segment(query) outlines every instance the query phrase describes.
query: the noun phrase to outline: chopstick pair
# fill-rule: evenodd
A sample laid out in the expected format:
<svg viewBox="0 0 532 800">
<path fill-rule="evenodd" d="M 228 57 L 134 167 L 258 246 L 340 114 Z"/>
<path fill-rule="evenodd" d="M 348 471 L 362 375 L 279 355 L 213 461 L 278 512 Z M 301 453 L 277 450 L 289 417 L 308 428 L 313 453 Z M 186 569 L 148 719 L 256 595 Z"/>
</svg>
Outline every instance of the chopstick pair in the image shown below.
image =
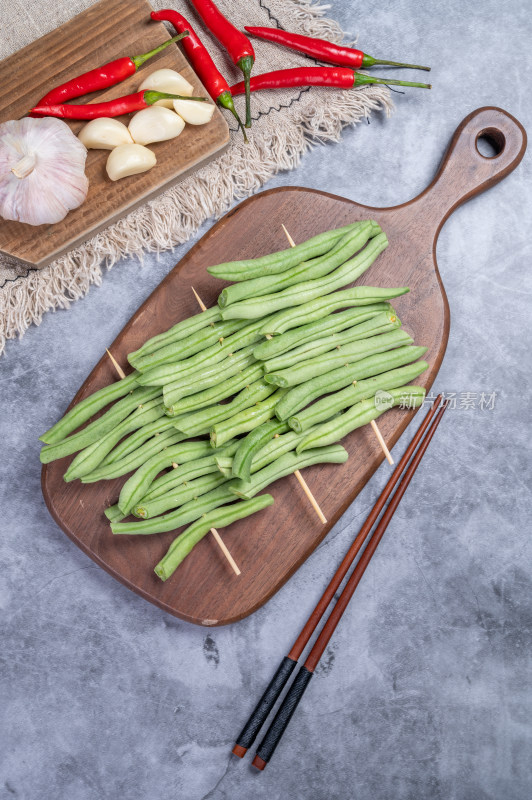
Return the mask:
<svg viewBox="0 0 532 800">
<path fill-rule="evenodd" d="M 424 419 L 374 506 L 289 653 L 282 661 L 277 671 L 240 734 L 232 752 L 242 758 L 251 745 L 287 683 L 311 637 L 363 545 L 394 489 L 399 484 L 384 513 L 313 646 L 305 662 L 301 667 L 257 750 L 253 763 L 256 768 L 263 770 L 273 754 L 303 694 L 326 647 L 408 486 L 446 410 L 448 401 L 441 403 L 443 395 L 439 395 Z"/>
</svg>

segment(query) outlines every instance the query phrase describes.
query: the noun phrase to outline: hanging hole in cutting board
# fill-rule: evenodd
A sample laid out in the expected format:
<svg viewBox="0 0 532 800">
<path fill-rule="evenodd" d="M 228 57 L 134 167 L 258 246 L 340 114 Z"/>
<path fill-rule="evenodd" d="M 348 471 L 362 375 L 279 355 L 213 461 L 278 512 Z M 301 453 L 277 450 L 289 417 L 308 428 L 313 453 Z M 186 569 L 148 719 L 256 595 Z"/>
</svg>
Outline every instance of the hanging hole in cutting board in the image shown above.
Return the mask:
<svg viewBox="0 0 532 800">
<path fill-rule="evenodd" d="M 476 139 L 476 147 L 478 152 L 482 157 L 490 159 L 498 156 L 503 152 L 505 145 L 505 139 L 504 134 L 500 130 L 493 128 L 483 130 L 479 133 Z"/>
</svg>

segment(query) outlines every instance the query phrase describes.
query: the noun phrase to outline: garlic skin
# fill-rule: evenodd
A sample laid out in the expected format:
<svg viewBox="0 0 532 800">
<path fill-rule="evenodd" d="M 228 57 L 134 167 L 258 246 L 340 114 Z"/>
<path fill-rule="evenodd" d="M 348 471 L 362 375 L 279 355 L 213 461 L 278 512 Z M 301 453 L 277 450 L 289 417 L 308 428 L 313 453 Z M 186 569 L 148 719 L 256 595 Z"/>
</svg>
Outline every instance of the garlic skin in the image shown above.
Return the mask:
<svg viewBox="0 0 532 800">
<path fill-rule="evenodd" d="M 200 102 L 188 100 L 172 100 L 175 112 L 187 122 L 192 125 L 202 125 L 208 123 L 212 118 L 215 108 L 214 104 L 207 102 Z"/>
<path fill-rule="evenodd" d="M 119 145 L 111 151 L 107 161 L 106 168 L 109 178 L 113 181 L 129 176 L 147 171 L 156 164 L 156 156 L 151 150 L 137 143 Z"/>
<path fill-rule="evenodd" d="M 183 119 L 174 112 L 167 108 L 151 106 L 136 113 L 132 118 L 129 124 L 129 132 L 133 140 L 137 143 L 143 145 L 155 142 L 165 141 L 174 138 L 180 134 L 186 125 Z"/>
<path fill-rule="evenodd" d="M 126 126 L 121 122 L 114 118 L 102 117 L 90 121 L 83 127 L 77 137 L 87 149 L 98 149 L 111 150 L 115 147 L 124 144 L 132 143 L 133 140 Z"/>
<path fill-rule="evenodd" d="M 185 96 L 192 96 L 194 91 L 193 87 L 179 72 L 167 68 L 163 68 L 155 71 L 146 77 L 139 87 L 139 91 L 144 90 L 152 90 Z M 153 104 L 156 106 L 161 106 L 172 109 L 172 99 L 162 99 Z"/>
<path fill-rule="evenodd" d="M 53 117 L 39 118 L 26 117 L 20 120 L 11 120 L 0 124 L 0 216 L 6 219 L 34 225 L 53 224 L 62 220 L 70 210 L 77 208 L 85 200 L 88 190 L 88 179 L 84 173 L 87 150 L 62 120 Z"/>
</svg>

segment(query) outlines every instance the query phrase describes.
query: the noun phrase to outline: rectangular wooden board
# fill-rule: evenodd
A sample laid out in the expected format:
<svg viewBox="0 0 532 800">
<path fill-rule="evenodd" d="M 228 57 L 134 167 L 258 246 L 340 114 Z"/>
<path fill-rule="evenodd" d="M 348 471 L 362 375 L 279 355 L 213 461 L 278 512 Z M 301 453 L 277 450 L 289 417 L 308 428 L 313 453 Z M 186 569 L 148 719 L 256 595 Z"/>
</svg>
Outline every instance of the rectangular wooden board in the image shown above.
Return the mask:
<svg viewBox="0 0 532 800">
<path fill-rule="evenodd" d="M 150 171 L 112 182 L 104 171 L 109 151 L 89 150 L 85 169 L 90 186 L 87 198 L 79 208 L 68 213 L 64 220 L 53 225 L 34 226 L 0 219 L 0 253 L 8 259 L 41 268 L 165 190 L 223 152 L 229 146 L 229 128 L 218 107 L 210 123 L 202 126 L 187 126 L 176 139 L 150 145 L 157 157 L 157 165 Z M 51 88 L 75 76 L 120 57 L 138 55 L 149 51 L 175 34 L 150 18 L 151 6 L 146 0 L 102 0 L 71 20 L 0 63 L 0 122 L 20 118 Z M 194 95 L 208 97 L 207 93 L 177 44 L 171 44 L 123 82 L 107 90 L 81 98 L 78 102 L 104 101 L 134 92 L 150 72 L 160 68 L 179 70 L 194 87 Z M 77 134 L 84 123 L 69 121 L 70 128 Z M 127 125 L 130 116 L 117 118 Z"/>
</svg>

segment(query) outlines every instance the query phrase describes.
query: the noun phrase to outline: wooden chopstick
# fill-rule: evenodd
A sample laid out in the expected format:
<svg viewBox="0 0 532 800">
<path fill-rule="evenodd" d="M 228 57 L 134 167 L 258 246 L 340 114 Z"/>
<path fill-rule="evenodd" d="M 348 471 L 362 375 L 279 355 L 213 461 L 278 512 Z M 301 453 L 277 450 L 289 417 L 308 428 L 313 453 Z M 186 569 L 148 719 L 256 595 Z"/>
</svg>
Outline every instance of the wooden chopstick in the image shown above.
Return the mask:
<svg viewBox="0 0 532 800">
<path fill-rule="evenodd" d="M 435 416 L 412 460 L 402 476 L 399 485 L 384 512 L 367 545 L 324 626 L 316 640 L 304 664 L 300 669 L 259 747 L 252 763 L 258 770 L 263 770 L 269 761 L 294 713 L 321 657 L 353 595 L 393 516 L 446 410 L 448 403 L 447 399 Z"/>
<path fill-rule="evenodd" d="M 282 661 L 276 673 L 237 739 L 233 753 L 241 758 L 254 741 L 258 732 L 281 693 L 312 635 L 361 548 L 371 529 L 380 514 L 435 414 L 441 401 L 441 395 L 439 395 L 418 429 L 364 524 L 349 549 L 289 653 Z"/>
</svg>

